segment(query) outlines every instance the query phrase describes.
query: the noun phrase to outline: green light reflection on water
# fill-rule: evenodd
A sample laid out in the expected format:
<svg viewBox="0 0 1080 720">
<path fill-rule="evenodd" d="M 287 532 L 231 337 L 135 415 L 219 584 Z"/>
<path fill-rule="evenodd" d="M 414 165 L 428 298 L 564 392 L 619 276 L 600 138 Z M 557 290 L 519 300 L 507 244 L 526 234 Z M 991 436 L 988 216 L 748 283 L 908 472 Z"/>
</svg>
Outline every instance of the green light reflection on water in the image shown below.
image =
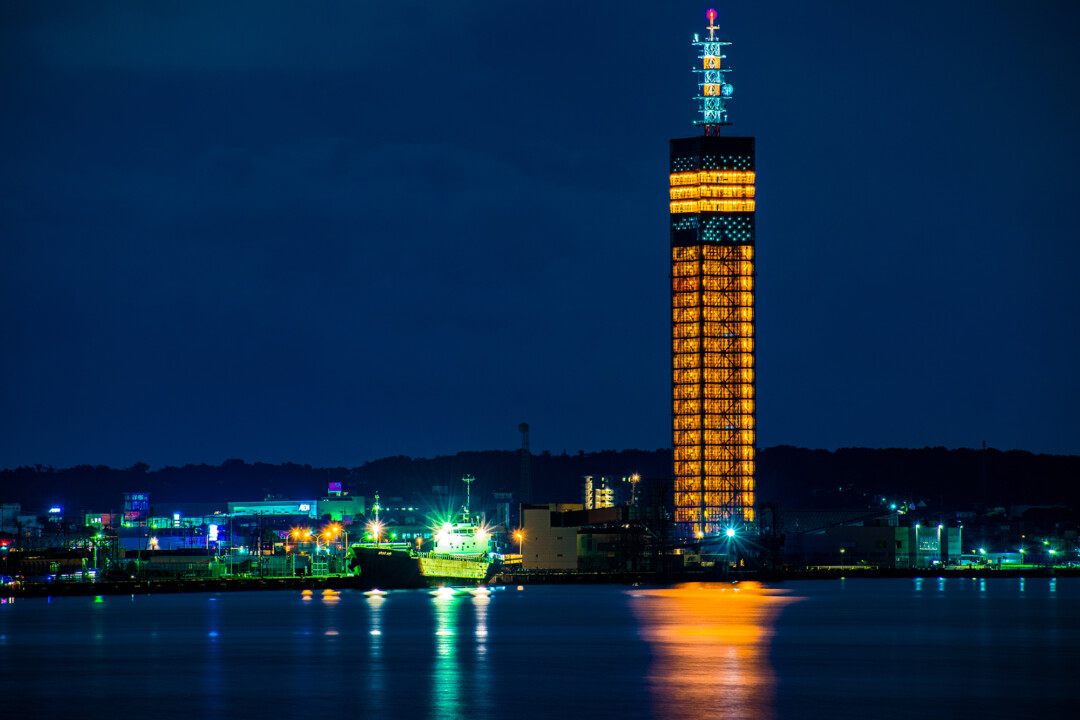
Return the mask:
<svg viewBox="0 0 1080 720">
<path fill-rule="evenodd" d="M 436 640 L 435 644 L 436 656 L 432 692 L 432 717 L 453 717 L 460 709 L 461 698 L 460 691 L 462 680 L 456 654 L 457 637 L 454 632 L 455 620 L 460 601 L 454 592 L 433 592 L 432 600 L 436 624 Z"/>
</svg>

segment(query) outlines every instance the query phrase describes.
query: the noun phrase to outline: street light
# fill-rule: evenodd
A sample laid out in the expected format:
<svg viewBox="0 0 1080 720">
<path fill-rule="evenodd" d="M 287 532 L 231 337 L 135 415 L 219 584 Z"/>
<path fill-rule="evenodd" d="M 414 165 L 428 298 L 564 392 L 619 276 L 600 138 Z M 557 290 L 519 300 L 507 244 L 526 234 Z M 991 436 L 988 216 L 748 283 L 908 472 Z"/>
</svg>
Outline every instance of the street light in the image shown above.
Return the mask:
<svg viewBox="0 0 1080 720">
<path fill-rule="evenodd" d="M 304 531 L 299 528 L 294 528 L 289 534 L 294 538 L 295 542 L 294 552 L 298 551 L 299 549 L 300 538 L 304 535 Z"/>
<path fill-rule="evenodd" d="M 840 548 L 841 560 L 841 567 L 845 567 L 845 561 L 844 561 L 846 549 L 844 548 Z"/>
</svg>

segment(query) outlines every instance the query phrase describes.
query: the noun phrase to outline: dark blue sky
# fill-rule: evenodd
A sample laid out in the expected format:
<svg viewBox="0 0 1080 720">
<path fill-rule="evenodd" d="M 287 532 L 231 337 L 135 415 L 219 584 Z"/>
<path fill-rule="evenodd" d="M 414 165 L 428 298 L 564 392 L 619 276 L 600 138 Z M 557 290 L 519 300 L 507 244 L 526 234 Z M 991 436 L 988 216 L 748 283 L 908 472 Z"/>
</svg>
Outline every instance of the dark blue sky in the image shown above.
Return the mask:
<svg viewBox="0 0 1080 720">
<path fill-rule="evenodd" d="M 188 3 L 43 3 L 24 0 L 0 6 L 0 466 L 254 461 L 352 465 L 394 453 L 418 456 L 518 446 L 517 423 L 530 422 L 534 450 L 655 448 L 669 445 L 667 140 L 695 134 L 692 34 L 701 30 L 708 5 L 698 2 Z M 1078 182 L 1079 7 L 1075 2 L 718 3 L 733 72 L 732 133 L 757 136 L 759 443 L 825 447 L 990 446 L 1080 454 Z"/>
</svg>

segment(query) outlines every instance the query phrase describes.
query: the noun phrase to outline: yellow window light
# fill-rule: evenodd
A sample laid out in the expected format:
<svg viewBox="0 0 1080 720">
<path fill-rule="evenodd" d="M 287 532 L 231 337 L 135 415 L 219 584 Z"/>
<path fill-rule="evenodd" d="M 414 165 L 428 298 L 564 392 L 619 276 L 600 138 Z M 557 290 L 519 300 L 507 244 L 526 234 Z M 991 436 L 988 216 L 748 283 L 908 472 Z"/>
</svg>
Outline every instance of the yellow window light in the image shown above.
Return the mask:
<svg viewBox="0 0 1080 720">
<path fill-rule="evenodd" d="M 682 292 L 680 293 L 675 293 L 672 298 L 672 303 L 673 307 L 687 307 L 701 305 L 701 294 L 697 292 Z"/>
<path fill-rule="evenodd" d="M 688 322 L 680 324 L 673 325 L 672 333 L 674 338 L 686 338 L 699 336 L 701 333 L 701 327 L 699 322 Z"/>
<path fill-rule="evenodd" d="M 690 354 L 678 354 L 673 356 L 673 360 L 672 362 L 673 368 L 697 368 L 701 367 L 702 361 L 700 354 L 694 353 Z"/>
<path fill-rule="evenodd" d="M 695 277 L 700 275 L 701 271 L 701 265 L 699 261 L 681 261 L 673 264 L 672 273 L 673 277 Z"/>
<path fill-rule="evenodd" d="M 702 395 L 702 389 L 700 385 L 694 384 L 676 384 L 673 390 L 673 394 L 676 399 L 691 399 L 700 398 Z"/>
<path fill-rule="evenodd" d="M 701 249 L 697 246 L 677 246 L 672 248 L 672 258 L 673 262 L 699 260 L 701 256 Z"/>
<path fill-rule="evenodd" d="M 699 172 L 695 171 L 686 172 L 672 173 L 670 176 L 670 183 L 672 186 L 679 185 L 695 185 L 699 184 Z"/>
<path fill-rule="evenodd" d="M 702 196 L 702 188 L 699 186 L 678 186 L 670 189 L 669 194 L 671 200 L 690 199 L 695 199 Z"/>
</svg>

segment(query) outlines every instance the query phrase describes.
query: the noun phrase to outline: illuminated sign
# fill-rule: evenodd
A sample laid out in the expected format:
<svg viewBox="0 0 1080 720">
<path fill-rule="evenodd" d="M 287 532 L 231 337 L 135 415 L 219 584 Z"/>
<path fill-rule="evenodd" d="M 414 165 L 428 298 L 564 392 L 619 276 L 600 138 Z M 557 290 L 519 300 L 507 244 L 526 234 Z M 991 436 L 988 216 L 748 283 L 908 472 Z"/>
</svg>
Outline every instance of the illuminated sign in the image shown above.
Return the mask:
<svg viewBox="0 0 1080 720">
<path fill-rule="evenodd" d="M 304 503 L 303 503 L 299 505 L 299 511 L 302 512 L 310 512 L 311 508 L 310 504 Z"/>
<path fill-rule="evenodd" d="M 208 525 L 208 540 L 215 543 L 218 539 L 218 532 L 219 526 L 215 524 Z"/>
<path fill-rule="evenodd" d="M 62 512 L 62 508 L 58 507 L 53 507 L 48 510 L 49 514 L 58 514 Z"/>
</svg>

